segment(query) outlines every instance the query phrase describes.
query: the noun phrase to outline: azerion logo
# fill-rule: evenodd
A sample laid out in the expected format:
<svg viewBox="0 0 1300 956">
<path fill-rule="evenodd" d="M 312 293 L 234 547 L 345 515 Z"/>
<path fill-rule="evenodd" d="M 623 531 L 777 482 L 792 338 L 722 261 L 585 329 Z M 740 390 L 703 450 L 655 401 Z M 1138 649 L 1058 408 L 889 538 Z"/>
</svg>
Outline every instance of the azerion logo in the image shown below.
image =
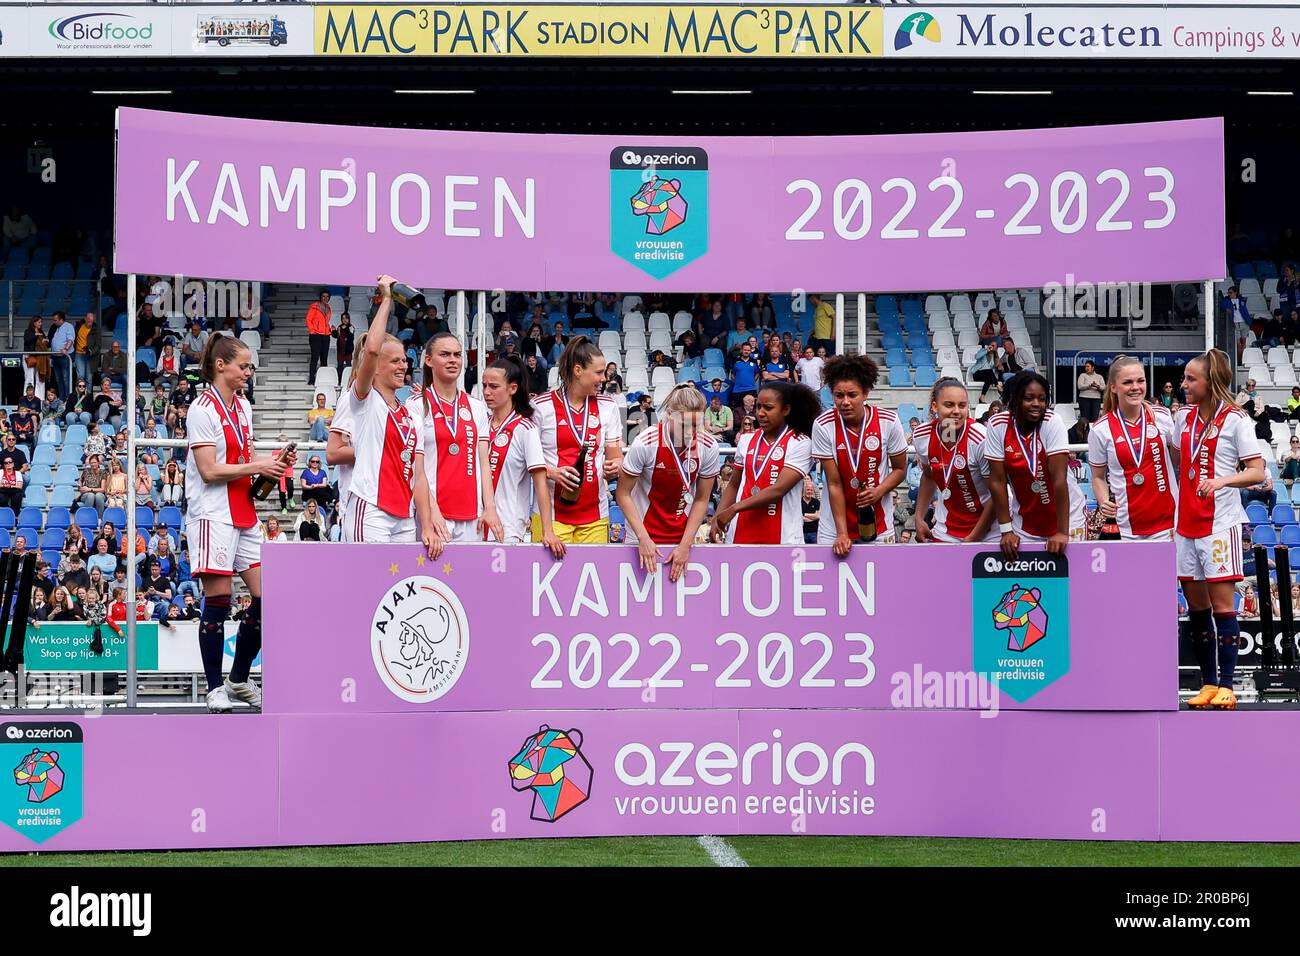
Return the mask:
<svg viewBox="0 0 1300 956">
<path fill-rule="evenodd" d="M 566 731 L 554 730 L 543 724 L 536 733 L 527 737 L 517 754 L 508 761 L 511 784 L 516 791 L 532 791 L 533 795 L 530 818 L 542 822 L 553 823 L 588 800 L 591 794 L 593 769 L 581 751 L 583 739 L 582 732 L 575 728 Z"/>
<path fill-rule="evenodd" d="M 412 703 L 426 703 L 439 699 L 452 689 L 466 667 L 470 646 L 470 633 L 466 613 L 456 594 L 445 582 L 423 575 L 407 578 L 391 586 L 377 606 L 372 622 L 372 657 L 379 677 L 395 696 Z"/>
<path fill-rule="evenodd" d="M 103 11 L 81 14 L 51 21 L 48 28 L 49 33 L 57 43 L 102 46 L 149 47 L 153 36 L 153 22 L 138 23 L 134 15 L 112 11 Z M 119 21 L 133 21 L 128 23 Z"/>
<path fill-rule="evenodd" d="M 924 12 L 919 12 L 908 15 L 902 22 L 895 35 L 893 48 L 897 51 L 903 50 L 911 46 L 915 40 L 923 39 L 931 43 L 939 43 L 941 39 L 941 32 L 938 22 L 932 14 Z"/>
<path fill-rule="evenodd" d="M 12 763 L 12 785 L 0 786 L 0 821 L 36 843 L 44 842 L 81 818 L 83 791 L 83 735 L 80 725 L 73 722 L 32 722 L 9 722 L 0 726 L 0 759 L 7 757 Z"/>
<path fill-rule="evenodd" d="M 1015 560 L 1007 560 L 995 552 L 985 552 L 972 557 L 972 672 L 997 685 L 1000 691 L 1021 704 L 1068 673 L 1070 664 L 1069 566 L 1066 556 L 1042 552 L 1021 555 Z"/>
<path fill-rule="evenodd" d="M 610 152 L 611 184 L 610 202 L 611 251 L 650 276 L 660 280 L 702 256 L 708 251 L 709 163 L 706 151 L 697 147 L 617 147 Z"/>
</svg>

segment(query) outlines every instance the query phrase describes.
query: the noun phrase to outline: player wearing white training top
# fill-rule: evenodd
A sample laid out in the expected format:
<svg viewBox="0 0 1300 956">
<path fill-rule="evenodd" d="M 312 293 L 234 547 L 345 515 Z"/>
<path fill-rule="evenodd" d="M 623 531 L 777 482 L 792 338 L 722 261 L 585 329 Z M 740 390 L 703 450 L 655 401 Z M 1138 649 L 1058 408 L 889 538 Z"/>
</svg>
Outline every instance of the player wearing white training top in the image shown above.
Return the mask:
<svg viewBox="0 0 1300 956">
<path fill-rule="evenodd" d="M 291 452 L 283 462 L 276 456 L 258 458 L 254 456 L 251 407 L 237 392 L 247 384 L 254 371 L 250 349 L 234 337 L 213 335 L 205 346 L 200 369 L 209 386 L 190 406 L 188 414 L 188 459 L 186 467 L 186 536 L 191 549 L 193 573 L 200 579 L 205 597 L 199 632 L 200 649 L 208 688 L 206 699 L 209 712 L 230 712 L 233 708 L 232 698 L 260 707 L 262 694 L 248 672 L 261 647 L 261 531 L 251 494 L 252 476 L 259 475 L 277 481 L 297 460 Z M 223 682 L 224 624 L 230 612 L 233 574 L 240 574 L 253 599 L 240 628 L 229 678 Z"/>
<path fill-rule="evenodd" d="M 705 519 L 713 485 L 720 470 L 720 458 L 716 441 L 704 429 L 705 399 L 693 384 L 679 384 L 670 391 L 661 408 L 659 424 L 641 431 L 625 456 L 615 495 L 627 521 L 627 541 L 638 546 L 642 568 L 652 575 L 662 561 L 658 547 L 671 546 L 669 580 L 676 583 L 686 568 L 695 536 Z"/>
<path fill-rule="evenodd" d="M 356 542 L 413 542 L 418 539 L 415 518 L 419 518 L 419 536 L 433 558 L 441 552 L 445 528 L 429 493 L 423 463 L 423 439 L 419 406 L 414 399 L 404 404 L 395 395 L 404 383 L 406 363 L 404 345 L 395 337 L 382 334 L 391 308 L 391 277 L 384 275 L 378 281 L 382 299 L 360 351 L 351 387 L 352 443 L 355 461 L 349 492 L 344 540 Z"/>
<path fill-rule="evenodd" d="M 1122 540 L 1173 540 L 1179 488 L 1176 470 L 1171 461 L 1173 418 L 1165 407 L 1146 402 L 1147 383 L 1143 364 L 1137 358 L 1122 356 L 1111 362 L 1103 414 L 1091 427 L 1088 438 L 1088 455 L 1093 489 L 1103 518 L 1117 522 Z"/>
<path fill-rule="evenodd" d="M 713 540 L 739 544 L 803 544 L 802 481 L 812 471 L 811 441 L 807 437 L 821 408 L 817 395 L 805 386 L 775 380 L 764 385 L 757 397 L 756 414 L 759 430 L 739 437 L 733 476 L 724 489 L 713 522 Z"/>
</svg>

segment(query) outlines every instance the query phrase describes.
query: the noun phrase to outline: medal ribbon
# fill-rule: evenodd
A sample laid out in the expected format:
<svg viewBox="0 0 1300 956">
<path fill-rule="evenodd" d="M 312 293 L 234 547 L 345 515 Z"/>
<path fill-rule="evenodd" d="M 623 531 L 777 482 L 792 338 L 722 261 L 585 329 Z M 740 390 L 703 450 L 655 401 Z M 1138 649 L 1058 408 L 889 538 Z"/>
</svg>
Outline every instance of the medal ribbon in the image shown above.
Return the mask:
<svg viewBox="0 0 1300 956">
<path fill-rule="evenodd" d="M 573 411 L 566 394 L 561 396 L 565 413 L 574 434 L 578 441 L 580 448 L 586 444 L 586 440 L 589 421 L 590 398 L 585 400 L 583 407 L 579 413 L 583 428 L 580 432 L 574 421 Z"/>
<path fill-rule="evenodd" d="M 696 482 L 687 471 L 684 466 L 683 456 L 679 456 L 675 447 L 667 438 L 664 429 L 664 422 L 659 424 L 659 441 L 661 446 L 666 445 L 672 457 L 682 481 L 684 494 L 693 500 L 695 496 Z M 686 449 L 686 457 L 690 457 L 690 450 Z M 694 473 L 698 476 L 698 466 Z"/>
<path fill-rule="evenodd" d="M 957 458 L 968 433 L 970 422 L 967 418 L 963 424 L 963 428 L 952 449 L 952 456 L 949 462 L 943 465 L 942 471 L 944 480 L 944 489 L 952 488 L 951 480 Z M 940 437 L 941 448 L 945 447 Z"/>
<path fill-rule="evenodd" d="M 489 466 L 492 474 L 493 488 L 495 490 L 499 481 L 501 466 L 509 449 L 510 442 L 513 438 L 513 431 L 506 431 L 517 421 L 522 420 L 522 416 L 513 411 L 498 428 L 489 425 L 490 434 L 489 438 L 490 442 Z M 500 449 L 496 446 L 495 439 L 501 432 L 506 432 L 508 440 L 506 445 Z"/>
<path fill-rule="evenodd" d="M 852 478 L 859 478 L 859 462 L 869 426 L 875 413 L 875 409 L 868 406 L 860 427 L 860 432 L 856 449 L 853 448 L 850 438 L 850 430 L 839 411 L 836 411 L 838 421 L 845 437 L 845 449 L 853 473 Z"/>
<path fill-rule="evenodd" d="M 1136 470 L 1140 472 L 1147 448 L 1146 431 L 1146 417 L 1145 404 L 1140 408 L 1139 423 L 1139 440 L 1136 446 L 1130 436 L 1128 424 L 1120 414 L 1121 432 L 1135 462 Z"/>
<path fill-rule="evenodd" d="M 1220 401 L 1213 416 L 1200 431 L 1200 437 L 1197 436 L 1197 426 L 1201 423 L 1199 407 L 1192 418 L 1190 435 L 1191 447 L 1191 455 L 1194 467 L 1200 467 L 1195 464 L 1199 456 L 1199 452 L 1205 441 L 1210 427 L 1218 418 L 1225 406 L 1224 402 Z"/>
<path fill-rule="evenodd" d="M 431 388 L 429 391 L 439 409 L 447 419 L 447 427 L 451 435 L 452 443 L 456 443 L 459 427 L 459 417 L 457 413 L 460 402 L 460 395 L 451 403 L 449 411 L 435 390 Z"/>
<path fill-rule="evenodd" d="M 223 422 L 229 426 L 236 436 L 236 440 L 242 457 L 245 449 L 245 435 L 239 423 L 237 415 L 226 406 L 218 389 L 214 385 L 211 390 L 217 402 Z M 237 408 L 237 398 L 235 404 Z"/>
<path fill-rule="evenodd" d="M 1032 479 L 1036 481 L 1040 479 L 1038 471 L 1038 453 L 1040 446 L 1038 432 L 1033 431 L 1030 445 L 1033 450 L 1033 454 L 1026 448 L 1024 439 L 1013 419 L 1011 423 L 1017 443 L 1029 466 Z"/>
<path fill-rule="evenodd" d="M 409 440 L 414 433 L 414 427 L 410 422 L 409 414 L 402 417 L 394 414 L 394 410 L 386 405 L 387 414 L 395 426 L 404 450 L 409 450 Z M 398 411 L 404 411 L 405 407 L 399 402 Z"/>
<path fill-rule="evenodd" d="M 769 445 L 767 451 L 760 463 L 758 456 L 763 438 L 762 432 L 757 432 L 757 437 L 753 443 L 754 449 L 749 454 L 749 464 L 751 468 L 751 475 L 754 485 L 758 483 L 760 475 L 766 471 L 766 467 L 774 451 L 790 431 L 789 426 L 786 426 L 776 440 Z"/>
</svg>

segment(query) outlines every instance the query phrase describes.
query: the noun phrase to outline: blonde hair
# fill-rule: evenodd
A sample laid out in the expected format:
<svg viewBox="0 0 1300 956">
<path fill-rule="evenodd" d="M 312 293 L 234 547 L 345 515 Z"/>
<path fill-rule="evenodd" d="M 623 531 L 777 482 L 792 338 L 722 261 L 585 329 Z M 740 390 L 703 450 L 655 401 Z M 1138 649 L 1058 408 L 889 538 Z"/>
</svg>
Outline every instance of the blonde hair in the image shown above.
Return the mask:
<svg viewBox="0 0 1300 956">
<path fill-rule="evenodd" d="M 1232 388 L 1232 370 L 1231 363 L 1226 353 L 1218 349 L 1211 349 L 1189 361 L 1203 363 L 1210 390 L 1210 398 L 1229 407 L 1240 407 L 1235 400 L 1235 394 Z"/>
<path fill-rule="evenodd" d="M 664 416 L 674 413 L 703 413 L 707 407 L 707 403 L 700 391 L 688 382 L 674 386 L 665 399 L 660 410 Z"/>
<path fill-rule="evenodd" d="M 1125 368 L 1135 365 L 1142 366 L 1145 373 L 1145 366 L 1140 360 L 1132 356 L 1120 355 L 1111 362 L 1108 373 L 1106 387 L 1103 397 L 1103 411 L 1109 413 L 1117 410 L 1119 403 L 1112 388 L 1118 383 L 1120 372 Z"/>
</svg>

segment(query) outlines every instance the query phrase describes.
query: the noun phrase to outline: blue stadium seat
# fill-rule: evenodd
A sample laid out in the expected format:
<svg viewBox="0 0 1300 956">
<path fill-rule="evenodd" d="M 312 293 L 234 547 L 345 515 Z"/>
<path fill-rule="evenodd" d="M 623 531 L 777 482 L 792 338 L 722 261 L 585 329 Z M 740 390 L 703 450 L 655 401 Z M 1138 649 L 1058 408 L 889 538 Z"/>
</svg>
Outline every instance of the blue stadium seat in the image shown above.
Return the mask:
<svg viewBox="0 0 1300 956">
<path fill-rule="evenodd" d="M 35 508 L 39 511 L 44 509 L 48 502 L 49 493 L 47 486 L 41 486 L 29 485 L 24 494 L 23 502 L 24 508 L 28 507 Z"/>
<path fill-rule="evenodd" d="M 80 464 L 84 454 L 84 444 L 79 442 L 77 443 L 68 443 L 64 445 L 60 461 Z"/>
<path fill-rule="evenodd" d="M 897 314 L 892 313 L 887 315 L 881 314 L 879 321 L 879 327 L 881 332 L 901 332 L 901 325 Z"/>
<path fill-rule="evenodd" d="M 103 522 L 113 524 L 115 529 L 124 529 L 127 523 L 127 519 L 125 509 L 120 507 L 109 507 L 104 510 L 103 517 Z"/>
<path fill-rule="evenodd" d="M 720 368 L 725 367 L 725 355 L 721 349 L 713 348 L 709 348 L 704 350 L 704 365 L 706 369 L 713 368 Z"/>
<path fill-rule="evenodd" d="M 901 310 L 905 319 L 909 317 L 918 317 L 924 319 L 924 314 L 922 304 L 919 300 L 908 298 L 901 303 Z"/>
<path fill-rule="evenodd" d="M 67 529 L 72 522 L 72 517 L 68 508 L 61 506 L 52 506 L 47 514 L 45 524 L 46 529 L 55 528 Z"/>
<path fill-rule="evenodd" d="M 157 518 L 155 512 L 152 508 L 145 505 L 136 505 L 136 519 L 137 529 L 147 529 L 152 530 L 155 526 Z"/>
<path fill-rule="evenodd" d="M 78 464 L 66 463 L 60 465 L 56 471 L 54 477 L 54 486 L 65 486 L 74 488 L 78 486 L 80 477 L 81 469 Z"/>
<path fill-rule="evenodd" d="M 12 545 L 10 529 L 0 528 L 0 549 L 9 549 Z"/>
<path fill-rule="evenodd" d="M 890 387 L 901 388 L 912 387 L 911 370 L 905 366 L 896 366 L 889 369 L 889 383 Z"/>
<path fill-rule="evenodd" d="M 905 347 L 905 341 L 901 333 L 891 332 L 887 332 L 882 335 L 882 345 L 887 350 L 903 350 Z"/>
<path fill-rule="evenodd" d="M 834 399 L 829 385 L 823 385 L 819 393 L 819 397 L 823 409 L 828 409 L 834 407 Z"/>
<path fill-rule="evenodd" d="M 926 367 L 918 367 L 915 372 L 915 387 L 932 388 L 937 379 L 937 373 L 933 366 Z"/>
<path fill-rule="evenodd" d="M 79 423 L 75 423 L 68 426 L 64 436 L 65 444 L 72 444 L 84 447 L 88 436 L 88 431 L 85 425 Z"/>
<path fill-rule="evenodd" d="M 1097 502 L 1095 494 L 1090 482 L 1079 481 L 1079 483 L 1084 494 L 1085 502 L 1089 504 L 1096 504 Z"/>
<path fill-rule="evenodd" d="M 720 366 L 705 366 L 700 380 L 710 384 L 713 378 L 719 378 L 725 383 L 728 379 L 727 373 L 724 367 Z"/>
<path fill-rule="evenodd" d="M 1278 542 L 1278 533 L 1271 525 L 1263 524 L 1255 528 L 1252 533 L 1252 544 L 1257 545 L 1263 545 L 1267 547 L 1275 546 Z"/>
<path fill-rule="evenodd" d="M 1280 543 L 1290 548 L 1300 546 L 1300 525 L 1287 525 L 1281 529 Z"/>
<path fill-rule="evenodd" d="M 1245 278 L 1255 278 L 1255 273 L 1253 264 L 1248 262 L 1242 262 L 1234 265 L 1231 270 L 1232 276 L 1238 281 Z"/>
<path fill-rule="evenodd" d="M 1279 504 L 1274 507 L 1271 516 L 1273 524 L 1279 526 L 1292 525 L 1297 523 L 1295 513 L 1291 505 L 1289 504 Z"/>
<path fill-rule="evenodd" d="M 1290 491 L 1290 499 L 1293 505 L 1300 505 L 1300 482 L 1296 482 L 1292 487 Z"/>
<path fill-rule="evenodd" d="M 1260 502 L 1251 502 L 1246 506 L 1247 522 L 1253 526 L 1263 525 L 1269 523 L 1269 512 L 1267 506 Z"/>
<path fill-rule="evenodd" d="M 897 412 L 899 419 L 905 426 L 913 417 L 924 420 L 918 407 L 910 402 L 905 402 L 899 404 Z"/>
<path fill-rule="evenodd" d="M 42 465 L 51 466 L 56 463 L 56 447 L 49 444 L 39 445 L 35 448 L 30 464 L 34 465 Z"/>
<path fill-rule="evenodd" d="M 40 509 L 33 507 L 24 507 L 20 512 L 18 516 L 17 523 L 19 527 L 28 528 L 40 528 L 43 524 L 43 517 Z"/>
<path fill-rule="evenodd" d="M 157 464 L 147 463 L 146 468 L 147 472 L 155 483 L 159 481 L 161 476 L 161 470 Z"/>
<path fill-rule="evenodd" d="M 66 540 L 66 531 L 61 528 L 47 528 L 43 536 L 41 544 L 42 548 L 55 549 L 61 550 Z"/>
<path fill-rule="evenodd" d="M 175 506 L 165 506 L 159 510 L 158 519 L 159 524 L 165 524 L 170 528 L 180 528 L 183 523 L 183 516 L 181 510 Z"/>
<path fill-rule="evenodd" d="M 72 264 L 66 261 L 61 261 L 54 265 L 51 274 L 53 279 L 60 280 L 72 280 L 74 276 L 73 268 Z"/>
<path fill-rule="evenodd" d="M 76 495 L 75 487 L 68 485 L 57 485 L 52 489 L 49 502 L 51 509 L 57 508 L 67 510 L 74 506 Z"/>
<path fill-rule="evenodd" d="M 6 507 L 0 507 L 0 528 L 12 530 L 16 527 L 16 516 L 12 508 Z"/>
<path fill-rule="evenodd" d="M 81 507 L 77 509 L 75 516 L 75 523 L 83 529 L 97 528 L 99 524 L 99 516 L 97 511 L 91 507 Z"/>
<path fill-rule="evenodd" d="M 49 466 L 45 465 L 32 465 L 28 474 L 28 485 L 29 489 L 33 487 L 45 488 L 53 484 L 53 475 Z"/>
<path fill-rule="evenodd" d="M 899 348 L 886 348 L 885 365 L 889 367 L 909 364 L 905 352 L 900 346 Z"/>
<path fill-rule="evenodd" d="M 887 314 L 897 315 L 899 311 L 899 307 L 896 297 L 892 295 L 881 295 L 876 298 L 876 308 L 878 313 L 883 316 Z"/>
<path fill-rule="evenodd" d="M 918 349 L 913 350 L 911 354 L 911 360 L 913 365 L 917 368 L 927 368 L 932 370 L 936 367 L 933 353 L 928 349 Z"/>
<path fill-rule="evenodd" d="M 57 550 L 41 550 L 40 555 L 41 559 L 47 562 L 52 568 L 57 569 L 60 560 L 62 556 L 61 552 Z"/>
<path fill-rule="evenodd" d="M 693 365 L 686 365 L 678 370 L 676 378 L 678 383 L 691 383 L 698 380 L 700 372 L 697 366 Z"/>
<path fill-rule="evenodd" d="M 100 432 L 107 438 L 113 438 L 116 434 L 116 429 L 109 421 L 104 421 L 100 423 Z"/>
</svg>

